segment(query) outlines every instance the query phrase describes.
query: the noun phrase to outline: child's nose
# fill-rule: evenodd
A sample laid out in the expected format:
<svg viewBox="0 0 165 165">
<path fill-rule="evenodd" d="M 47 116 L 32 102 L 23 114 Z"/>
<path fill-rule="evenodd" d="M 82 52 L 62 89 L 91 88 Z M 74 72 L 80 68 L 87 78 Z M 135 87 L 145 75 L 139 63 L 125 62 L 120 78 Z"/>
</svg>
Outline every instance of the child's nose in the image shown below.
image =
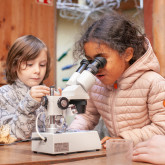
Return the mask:
<svg viewBox="0 0 165 165">
<path fill-rule="evenodd" d="M 39 73 L 40 72 L 40 68 L 37 64 L 34 69 L 35 73 Z"/>
</svg>

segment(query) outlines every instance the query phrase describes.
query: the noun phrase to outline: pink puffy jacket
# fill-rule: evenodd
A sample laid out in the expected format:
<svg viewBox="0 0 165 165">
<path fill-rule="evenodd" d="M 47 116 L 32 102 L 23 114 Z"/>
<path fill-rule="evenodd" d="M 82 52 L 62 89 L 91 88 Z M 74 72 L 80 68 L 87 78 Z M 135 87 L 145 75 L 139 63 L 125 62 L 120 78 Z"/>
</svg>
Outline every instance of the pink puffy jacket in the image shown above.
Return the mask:
<svg viewBox="0 0 165 165">
<path fill-rule="evenodd" d="M 159 73 L 160 68 L 159 63 L 156 57 L 148 40 L 147 39 L 148 45 L 147 52 L 139 59 L 126 70 L 121 77 L 117 80 L 118 88 L 116 89 L 112 86 L 106 86 L 102 84 L 98 79 L 96 83 L 89 92 L 90 98 L 87 103 L 86 114 L 76 115 L 75 119 L 70 126 L 71 129 L 92 130 L 97 124 L 101 115 L 109 132 L 112 137 L 120 137 L 133 140 L 134 145 L 151 137 L 156 134 L 165 134 L 165 104 L 162 103 L 165 102 L 165 80 Z"/>
</svg>

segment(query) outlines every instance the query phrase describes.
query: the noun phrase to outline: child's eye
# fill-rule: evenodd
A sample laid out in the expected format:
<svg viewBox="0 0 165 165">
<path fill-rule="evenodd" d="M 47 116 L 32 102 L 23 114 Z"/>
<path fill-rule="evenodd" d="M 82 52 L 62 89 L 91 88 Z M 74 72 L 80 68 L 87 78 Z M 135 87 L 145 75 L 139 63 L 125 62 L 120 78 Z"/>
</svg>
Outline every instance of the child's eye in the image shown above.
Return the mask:
<svg viewBox="0 0 165 165">
<path fill-rule="evenodd" d="M 41 67 L 45 67 L 47 65 L 45 64 L 40 64 Z"/>
<path fill-rule="evenodd" d="M 86 56 L 86 58 L 89 62 L 90 64 L 92 61 L 92 59 L 91 58 Z"/>
<path fill-rule="evenodd" d="M 27 66 L 32 66 L 34 64 L 29 64 L 31 63 L 27 64 Z"/>
</svg>

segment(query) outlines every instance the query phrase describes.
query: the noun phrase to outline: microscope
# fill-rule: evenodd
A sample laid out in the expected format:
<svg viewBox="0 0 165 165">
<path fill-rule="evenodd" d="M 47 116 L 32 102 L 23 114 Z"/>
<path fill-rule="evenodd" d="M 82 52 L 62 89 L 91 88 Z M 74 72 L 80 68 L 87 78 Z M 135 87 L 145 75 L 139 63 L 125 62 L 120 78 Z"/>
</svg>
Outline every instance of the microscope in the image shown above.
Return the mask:
<svg viewBox="0 0 165 165">
<path fill-rule="evenodd" d="M 50 154 L 63 154 L 77 152 L 86 151 L 97 150 L 101 149 L 101 144 L 99 136 L 97 131 L 93 130 L 70 130 L 67 125 L 66 118 L 74 113 L 80 114 L 85 113 L 85 109 L 87 104 L 87 100 L 89 99 L 88 91 L 92 86 L 95 82 L 96 78 L 95 76 L 98 72 L 99 69 L 104 67 L 106 63 L 106 59 L 102 57 L 97 57 L 91 62 L 84 59 L 80 62 L 80 67 L 73 74 L 66 84 L 66 88 L 62 90 L 62 95 L 58 96 L 54 95 L 55 90 L 54 86 L 50 87 L 50 96 L 46 96 L 45 103 L 46 108 L 47 106 L 46 117 L 47 123 L 47 127 L 45 132 L 39 132 L 37 124 L 38 119 L 40 114 L 36 117 L 36 132 L 32 132 L 32 151 L 35 152 Z"/>
</svg>

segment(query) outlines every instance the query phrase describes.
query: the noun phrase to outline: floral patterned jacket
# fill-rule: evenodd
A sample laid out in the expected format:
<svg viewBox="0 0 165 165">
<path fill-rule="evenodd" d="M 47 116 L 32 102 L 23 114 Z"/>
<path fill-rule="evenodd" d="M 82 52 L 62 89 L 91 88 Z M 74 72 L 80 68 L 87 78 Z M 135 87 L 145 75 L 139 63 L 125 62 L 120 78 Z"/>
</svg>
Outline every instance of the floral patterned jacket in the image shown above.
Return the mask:
<svg viewBox="0 0 165 165">
<path fill-rule="evenodd" d="M 5 85 L 1 87 L 0 88 L 0 126 L 8 124 L 10 127 L 10 134 L 16 138 L 19 139 L 26 139 L 30 137 L 33 131 L 35 131 L 35 120 L 38 113 L 45 111 L 45 107 L 42 106 L 40 102 L 38 102 L 31 97 L 29 93 L 30 88 L 18 79 L 11 85 Z M 41 117 L 38 122 L 38 126 L 40 130 L 44 130 L 44 117 L 42 114 Z"/>
</svg>

